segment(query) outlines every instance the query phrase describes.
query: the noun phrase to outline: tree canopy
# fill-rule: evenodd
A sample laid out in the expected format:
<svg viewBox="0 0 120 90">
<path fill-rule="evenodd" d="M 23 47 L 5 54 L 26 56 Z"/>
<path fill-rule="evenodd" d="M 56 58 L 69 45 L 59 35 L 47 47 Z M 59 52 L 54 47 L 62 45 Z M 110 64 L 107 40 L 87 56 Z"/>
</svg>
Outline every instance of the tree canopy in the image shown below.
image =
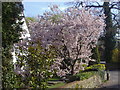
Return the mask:
<svg viewBox="0 0 120 90">
<path fill-rule="evenodd" d="M 103 53 L 104 53 L 104 60 L 107 60 L 105 61 L 110 62 L 112 58 L 111 55 L 112 57 L 112 50 L 115 48 L 116 44 L 115 36 L 117 32 L 116 33 L 117 29 L 120 29 L 120 25 L 118 17 L 119 16 L 118 14 L 120 13 L 117 13 L 117 11 L 119 12 L 120 9 L 119 5 L 120 3 L 119 1 L 113 2 L 105 2 L 93 1 L 95 2 L 85 1 L 80 0 L 78 1 L 71 2 L 74 6 L 74 7 L 78 8 L 82 6 L 84 6 L 86 9 L 90 8 L 96 10 L 94 9 L 101 11 L 97 14 L 101 15 L 99 14 L 105 14 L 106 18 L 105 19 L 106 26 L 104 32 L 104 37 L 100 38 L 104 41 L 104 45 L 105 49 Z"/>
<path fill-rule="evenodd" d="M 55 4 L 52 8 L 51 6 L 51 12 L 47 12 L 43 14 L 45 15 L 41 17 L 39 22 L 35 22 L 28 24 L 30 25 L 31 41 L 32 42 L 41 41 L 43 47 L 46 48 L 51 45 L 55 47 L 57 49 L 58 55 L 58 56 L 54 65 L 53 64 L 53 68 L 56 68 L 58 76 L 63 76 L 67 74 L 74 74 L 78 73 L 80 69 L 84 69 L 82 66 L 82 64 L 86 64 L 87 65 L 89 61 L 94 60 L 90 57 L 92 54 L 92 48 L 96 46 L 97 41 L 105 25 L 103 20 L 104 16 L 97 16 L 93 10 L 85 10 L 84 8 L 80 9 L 73 8 L 69 8 L 64 12 L 60 11 L 58 7 Z"/>
</svg>

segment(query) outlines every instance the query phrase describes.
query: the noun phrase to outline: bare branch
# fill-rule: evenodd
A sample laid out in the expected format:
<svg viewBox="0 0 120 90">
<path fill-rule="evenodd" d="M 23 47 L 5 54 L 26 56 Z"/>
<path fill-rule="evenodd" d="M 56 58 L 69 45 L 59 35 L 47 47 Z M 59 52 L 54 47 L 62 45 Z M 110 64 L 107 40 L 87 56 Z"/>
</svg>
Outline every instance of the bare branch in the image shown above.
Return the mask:
<svg viewBox="0 0 120 90">
<path fill-rule="evenodd" d="M 99 7 L 101 5 L 96 1 L 94 2 L 98 4 Z"/>
<path fill-rule="evenodd" d="M 77 8 L 78 7 L 83 6 L 83 2 L 78 2 L 80 1 L 76 2 L 74 6 Z"/>
<path fill-rule="evenodd" d="M 113 7 L 110 9 L 116 9 L 120 10 L 120 8 L 118 7 Z"/>
<path fill-rule="evenodd" d="M 115 5 L 116 7 L 117 3 L 113 4 L 112 3 L 110 9 L 112 9 Z"/>
<path fill-rule="evenodd" d="M 97 5 L 99 6 L 92 5 L 88 5 L 85 7 L 93 7 L 100 8 L 104 6 L 102 5 Z"/>
<path fill-rule="evenodd" d="M 113 20 L 117 23 L 113 26 L 119 26 L 119 21 L 116 19 L 117 15 L 113 13 L 111 13 L 113 16 Z"/>
</svg>

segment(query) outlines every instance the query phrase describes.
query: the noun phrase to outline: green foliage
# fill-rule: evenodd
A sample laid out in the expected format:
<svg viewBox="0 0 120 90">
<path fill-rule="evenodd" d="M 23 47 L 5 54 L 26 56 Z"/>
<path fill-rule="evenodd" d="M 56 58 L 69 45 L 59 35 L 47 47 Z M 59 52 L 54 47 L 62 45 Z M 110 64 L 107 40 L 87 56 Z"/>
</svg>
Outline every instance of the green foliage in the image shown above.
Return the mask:
<svg viewBox="0 0 120 90">
<path fill-rule="evenodd" d="M 20 83 L 22 83 L 21 81 L 21 77 L 16 75 L 13 68 L 14 68 L 12 63 L 11 63 L 7 66 L 9 66 L 9 68 L 4 66 L 3 69 L 3 71 L 6 71 L 6 73 L 3 72 L 3 76 L 4 75 L 2 79 L 4 82 L 1 83 L 4 83 L 3 86 L 3 88 L 19 88 L 20 87 Z M 8 60 L 7 58 L 6 60 Z M 21 85 L 22 85 L 23 84 L 21 84 Z"/>
<path fill-rule="evenodd" d="M 118 48 L 115 48 L 112 52 L 112 62 L 120 62 L 119 60 L 120 56 L 120 50 L 119 52 Z"/>
<path fill-rule="evenodd" d="M 25 18 L 27 25 L 29 22 L 33 22 L 37 21 L 35 17 L 27 17 Z"/>
<path fill-rule="evenodd" d="M 87 79 L 94 75 L 99 74 L 103 80 L 104 76 L 104 73 L 105 69 L 106 69 L 104 64 L 95 64 L 93 65 L 92 65 L 88 67 L 86 67 L 84 71 L 80 71 L 78 74 L 71 76 L 69 76 L 69 78 L 68 82 L 70 82 L 78 80 L 82 80 Z M 99 71 L 94 71 L 94 70 L 98 70 Z"/>
<path fill-rule="evenodd" d="M 58 20 L 59 22 L 60 18 L 63 18 L 59 15 L 52 15 L 54 16 L 50 17 L 50 21 L 51 19 L 53 23 L 57 23 Z"/>
<path fill-rule="evenodd" d="M 23 10 L 23 7 L 21 3 L 17 2 L 18 3 L 14 2 L 4 2 L 6 3 L 2 3 L 2 44 L 3 48 L 5 48 L 9 47 L 9 46 L 14 44 L 15 43 L 19 41 L 20 32 L 22 31 L 22 28 L 19 26 L 23 24 L 24 23 L 20 21 L 16 22 L 16 20 L 22 20 L 23 17 L 18 14 L 21 14 Z"/>
<path fill-rule="evenodd" d="M 87 79 L 96 74 L 96 72 L 94 71 L 90 71 L 88 72 L 81 72 L 75 75 L 69 77 L 69 81 L 67 82 L 70 82 L 78 80 L 83 80 Z"/>
<path fill-rule="evenodd" d="M 71 82 L 75 81 L 84 80 L 89 78 L 93 76 L 94 75 L 99 75 L 101 77 L 102 81 L 105 81 L 105 76 L 104 78 L 105 72 L 106 71 L 92 71 L 84 72 L 85 71 L 81 72 L 75 75 L 69 77 L 69 80 L 66 82 Z"/>
<path fill-rule="evenodd" d="M 56 53 L 55 53 L 53 48 L 51 47 L 48 48 L 50 49 L 45 49 L 42 47 L 40 42 L 37 42 L 35 46 L 30 43 L 30 45 L 29 45 L 27 50 L 25 50 L 21 47 L 20 49 L 21 51 L 18 56 L 19 58 L 18 62 L 17 60 L 18 65 L 20 65 L 22 67 L 27 67 L 29 68 L 27 73 L 28 73 L 28 75 L 25 79 L 24 81 L 24 85 L 25 85 L 32 88 L 40 88 L 42 89 L 47 88 L 47 82 L 53 73 L 50 69 L 50 65 L 51 66 L 53 62 L 55 57 L 56 57 Z M 22 55 L 20 54 L 21 52 L 22 54 Z"/>
<path fill-rule="evenodd" d="M 76 84 L 75 89 L 75 90 L 79 90 L 79 84 Z"/>
<path fill-rule="evenodd" d="M 104 40 L 105 44 L 104 42 L 105 50 L 104 54 L 105 52 L 104 56 L 106 61 L 109 62 L 110 62 L 110 61 L 112 58 L 112 50 L 115 48 L 116 42 L 115 38 L 114 38 L 116 34 L 116 30 L 118 30 L 114 27 L 113 23 L 111 9 L 113 9 L 109 7 L 110 3 L 111 2 L 104 2 L 103 5 L 104 12 L 105 16 L 107 16 L 105 19 L 105 25 L 106 23 L 105 32 L 105 36 Z"/>
<path fill-rule="evenodd" d="M 93 53 L 92 58 L 96 60 L 97 63 L 100 63 L 100 57 L 99 46 L 96 46 L 92 51 Z"/>
<path fill-rule="evenodd" d="M 53 77 L 48 79 L 50 80 L 48 81 L 53 81 L 60 80 L 60 78 Z"/>
<path fill-rule="evenodd" d="M 24 23 L 20 21 L 23 17 L 18 14 L 21 14 L 23 10 L 23 7 L 21 2 L 5 2 L 3 3 L 2 4 L 2 67 L 3 65 L 2 69 L 3 73 L 2 78 L 2 84 L 3 88 L 17 88 L 15 87 L 19 86 L 19 85 L 20 80 L 19 77 L 17 77 L 13 70 L 14 69 L 12 61 L 11 49 L 12 49 L 13 44 L 18 42 L 19 40 L 20 33 L 22 30 L 23 29 L 19 26 L 23 24 Z M 18 22 L 15 21 L 19 20 L 18 21 Z"/>
<path fill-rule="evenodd" d="M 105 71 L 98 71 L 97 74 L 101 77 L 102 81 L 105 81 L 105 76 L 104 78 L 105 74 Z"/>
<path fill-rule="evenodd" d="M 87 65 L 86 64 L 82 64 L 83 67 L 85 68 Z"/>
<path fill-rule="evenodd" d="M 96 73 L 93 71 L 89 72 L 84 72 L 76 74 L 75 77 L 79 77 L 81 81 L 82 80 L 87 79 L 94 75 Z"/>
<path fill-rule="evenodd" d="M 95 64 L 93 65 L 92 65 L 88 67 L 84 68 L 86 69 L 84 70 L 95 69 L 99 71 L 104 71 L 106 68 L 104 64 Z"/>
<path fill-rule="evenodd" d="M 62 83 L 58 83 L 54 85 L 48 86 L 48 89 L 56 88 L 60 88 L 58 87 L 65 85 L 65 83 L 60 82 Z"/>
</svg>

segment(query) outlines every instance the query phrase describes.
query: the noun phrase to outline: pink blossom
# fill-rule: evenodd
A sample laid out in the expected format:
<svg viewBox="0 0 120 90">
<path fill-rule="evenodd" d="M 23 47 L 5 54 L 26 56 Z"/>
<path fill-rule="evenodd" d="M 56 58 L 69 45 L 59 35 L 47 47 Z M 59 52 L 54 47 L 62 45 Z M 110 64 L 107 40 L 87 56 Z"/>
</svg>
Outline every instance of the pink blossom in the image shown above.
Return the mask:
<svg viewBox="0 0 120 90">
<path fill-rule="evenodd" d="M 53 69 L 57 70 L 57 75 L 60 76 L 64 76 L 67 74 L 71 74 L 72 68 L 73 67 L 74 67 L 73 74 L 78 73 L 80 69 L 84 69 L 84 67 L 82 67 L 83 60 L 84 60 L 86 65 L 87 65 L 89 61 L 94 60 L 89 57 L 92 55 L 92 47 L 93 49 L 96 45 L 101 32 L 103 31 L 105 26 L 104 21 L 104 15 L 100 17 L 99 16 L 94 14 L 94 11 L 90 10 L 87 10 L 87 11 L 83 8 L 79 9 L 71 8 L 69 8 L 65 11 L 64 12 L 59 10 L 58 6 L 55 6 L 51 7 L 51 12 L 46 12 L 42 18 L 41 17 L 39 22 L 30 22 L 29 25 L 31 36 L 31 42 L 35 42 L 35 41 L 39 40 L 42 42 L 42 46 L 46 49 L 48 45 L 52 45 L 56 47 L 59 53 L 59 55 L 56 59 L 56 60 L 51 67 L 51 69 Z M 70 62 L 71 65 L 64 69 L 59 68 L 62 66 L 63 66 L 62 61 L 66 59 L 64 58 L 70 58 L 71 61 Z"/>
</svg>

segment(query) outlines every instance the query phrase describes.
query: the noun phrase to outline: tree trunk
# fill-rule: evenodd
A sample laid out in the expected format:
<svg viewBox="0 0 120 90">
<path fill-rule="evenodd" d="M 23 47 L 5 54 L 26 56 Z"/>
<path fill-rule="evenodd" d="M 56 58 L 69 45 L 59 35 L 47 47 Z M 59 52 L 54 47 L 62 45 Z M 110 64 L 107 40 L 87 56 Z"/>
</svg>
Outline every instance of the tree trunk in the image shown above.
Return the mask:
<svg viewBox="0 0 120 90">
<path fill-rule="evenodd" d="M 109 6 L 109 2 L 104 2 L 103 6 L 105 17 L 106 15 L 105 24 L 106 22 L 105 32 L 105 36 L 104 40 L 105 44 L 105 53 L 104 51 L 105 55 L 104 57 L 105 57 L 106 62 L 109 62 L 111 60 L 112 56 L 112 51 L 115 45 L 114 36 L 115 36 L 115 32 L 113 26 L 112 19 L 111 10 Z"/>
<path fill-rule="evenodd" d="M 71 68 L 71 75 L 74 75 L 74 65 L 72 65 Z"/>
</svg>

